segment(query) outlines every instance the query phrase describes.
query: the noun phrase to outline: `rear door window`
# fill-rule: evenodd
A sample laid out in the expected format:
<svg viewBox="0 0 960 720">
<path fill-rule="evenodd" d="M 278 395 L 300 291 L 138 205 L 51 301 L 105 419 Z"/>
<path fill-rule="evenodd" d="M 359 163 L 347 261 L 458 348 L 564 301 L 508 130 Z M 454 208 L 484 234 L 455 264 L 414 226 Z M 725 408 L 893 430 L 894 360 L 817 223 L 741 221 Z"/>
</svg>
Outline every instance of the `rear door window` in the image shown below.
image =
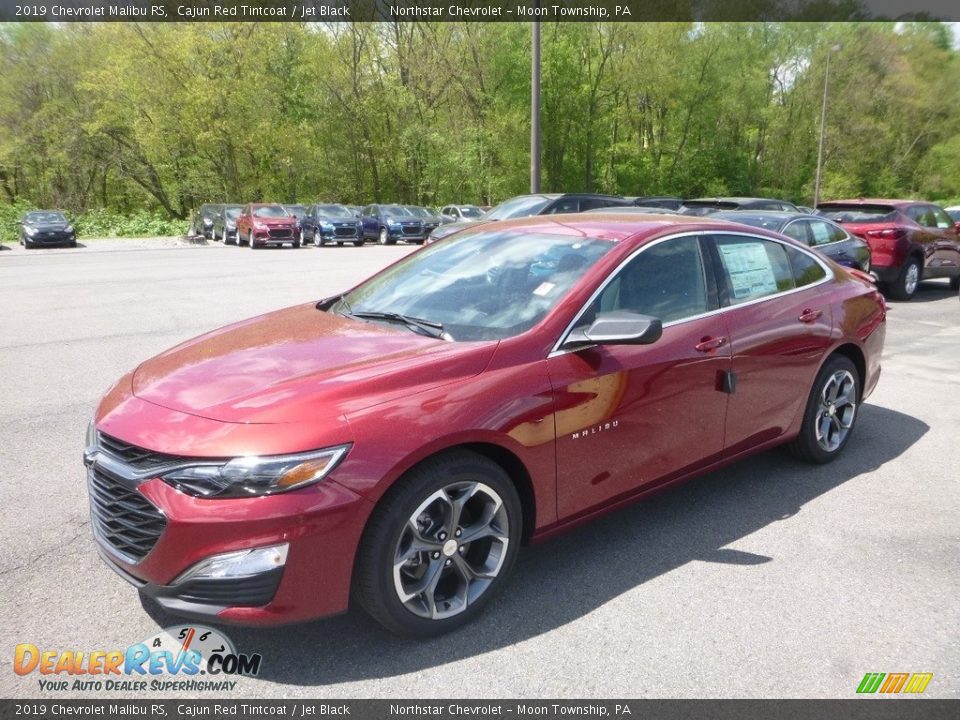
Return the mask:
<svg viewBox="0 0 960 720">
<path fill-rule="evenodd" d="M 939 229 L 948 229 L 953 227 L 954 225 L 947 213 L 937 206 L 931 206 L 931 210 L 936 227 Z"/>
<path fill-rule="evenodd" d="M 730 304 L 735 305 L 770 296 L 796 288 L 794 273 L 783 245 L 774 241 L 746 236 L 726 235 L 716 237 L 715 241 L 726 282 Z"/>
<path fill-rule="evenodd" d="M 826 277 L 826 273 L 822 266 L 810 255 L 796 248 L 784 246 L 786 252 L 789 259 L 793 275 L 794 281 L 797 287 L 802 287 L 816 282 Z"/>
</svg>

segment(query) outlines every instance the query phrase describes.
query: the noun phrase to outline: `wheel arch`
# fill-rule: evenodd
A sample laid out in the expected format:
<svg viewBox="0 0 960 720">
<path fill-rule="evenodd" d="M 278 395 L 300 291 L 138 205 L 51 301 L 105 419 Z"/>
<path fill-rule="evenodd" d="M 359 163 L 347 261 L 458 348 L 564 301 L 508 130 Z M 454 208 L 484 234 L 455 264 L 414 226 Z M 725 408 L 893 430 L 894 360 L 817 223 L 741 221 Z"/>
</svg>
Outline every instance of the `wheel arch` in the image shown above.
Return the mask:
<svg viewBox="0 0 960 720">
<path fill-rule="evenodd" d="M 848 358 L 854 365 L 858 374 L 858 391 L 861 398 L 866 380 L 866 359 L 862 349 L 854 343 L 848 341 L 836 347 L 829 353 L 825 355 L 821 364 L 821 368 L 828 362 L 830 358 L 836 355 L 840 355 Z"/>
</svg>

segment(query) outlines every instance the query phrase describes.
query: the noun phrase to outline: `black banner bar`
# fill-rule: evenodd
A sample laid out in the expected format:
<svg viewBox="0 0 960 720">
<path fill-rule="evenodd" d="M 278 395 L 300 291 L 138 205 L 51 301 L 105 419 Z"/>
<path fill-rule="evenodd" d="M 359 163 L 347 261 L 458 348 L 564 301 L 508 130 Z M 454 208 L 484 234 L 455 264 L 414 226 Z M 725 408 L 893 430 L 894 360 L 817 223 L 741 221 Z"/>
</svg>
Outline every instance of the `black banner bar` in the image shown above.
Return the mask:
<svg viewBox="0 0 960 720">
<path fill-rule="evenodd" d="M 960 4 L 954 0 L 324 0 L 66 0 L 0 0 L 0 20 L 14 22 L 173 22 L 177 21 L 206 22 L 292 22 L 449 21 L 453 22 L 592 21 L 811 21 L 960 20 Z"/>
<path fill-rule="evenodd" d="M 346 700 L 171 700 L 70 700 L 66 699 L 0 700 L 0 718 L 33 718 L 41 720 L 56 718 L 148 718 L 174 720 L 201 718 L 259 719 L 268 718 L 309 719 L 350 718 L 354 720 L 501 720 L 593 720 L 599 718 L 615 718 L 633 720 L 911 720 L 956 720 L 960 715 L 960 700 L 881 698 L 855 698 L 848 700 L 562 700 Z"/>
</svg>

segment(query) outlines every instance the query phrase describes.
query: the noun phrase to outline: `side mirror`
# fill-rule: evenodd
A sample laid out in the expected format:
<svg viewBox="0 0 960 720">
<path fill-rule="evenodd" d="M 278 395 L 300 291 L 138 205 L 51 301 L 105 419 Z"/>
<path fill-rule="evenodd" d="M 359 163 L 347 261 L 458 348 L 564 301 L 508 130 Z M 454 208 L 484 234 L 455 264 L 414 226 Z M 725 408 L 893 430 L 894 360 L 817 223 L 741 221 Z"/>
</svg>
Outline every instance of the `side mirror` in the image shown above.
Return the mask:
<svg viewBox="0 0 960 720">
<path fill-rule="evenodd" d="M 643 345 L 655 343 L 662 336 L 662 322 L 657 318 L 629 311 L 612 311 L 599 314 L 588 329 L 573 329 L 562 346 L 566 349 L 589 345 Z"/>
</svg>

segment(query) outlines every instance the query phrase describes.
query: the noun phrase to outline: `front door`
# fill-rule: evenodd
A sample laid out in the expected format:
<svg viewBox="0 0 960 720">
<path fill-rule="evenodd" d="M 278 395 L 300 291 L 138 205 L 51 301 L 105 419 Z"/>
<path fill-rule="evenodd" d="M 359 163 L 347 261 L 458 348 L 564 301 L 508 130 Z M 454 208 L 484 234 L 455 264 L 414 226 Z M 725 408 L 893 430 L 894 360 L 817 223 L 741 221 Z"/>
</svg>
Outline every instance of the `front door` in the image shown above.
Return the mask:
<svg viewBox="0 0 960 720">
<path fill-rule="evenodd" d="M 645 247 L 609 281 L 594 302 L 582 314 L 576 326 L 589 326 L 598 312 L 628 310 L 660 318 L 664 325 L 663 337 L 651 345 L 609 345 L 556 353 L 547 362 L 555 397 L 556 448 L 558 475 L 558 516 L 559 520 L 706 464 L 722 453 L 727 396 L 722 381 L 731 364 L 730 350 L 723 331 L 723 319 L 717 314 L 703 315 L 717 308 L 716 292 L 698 236 L 687 236 L 664 240 Z"/>
</svg>

